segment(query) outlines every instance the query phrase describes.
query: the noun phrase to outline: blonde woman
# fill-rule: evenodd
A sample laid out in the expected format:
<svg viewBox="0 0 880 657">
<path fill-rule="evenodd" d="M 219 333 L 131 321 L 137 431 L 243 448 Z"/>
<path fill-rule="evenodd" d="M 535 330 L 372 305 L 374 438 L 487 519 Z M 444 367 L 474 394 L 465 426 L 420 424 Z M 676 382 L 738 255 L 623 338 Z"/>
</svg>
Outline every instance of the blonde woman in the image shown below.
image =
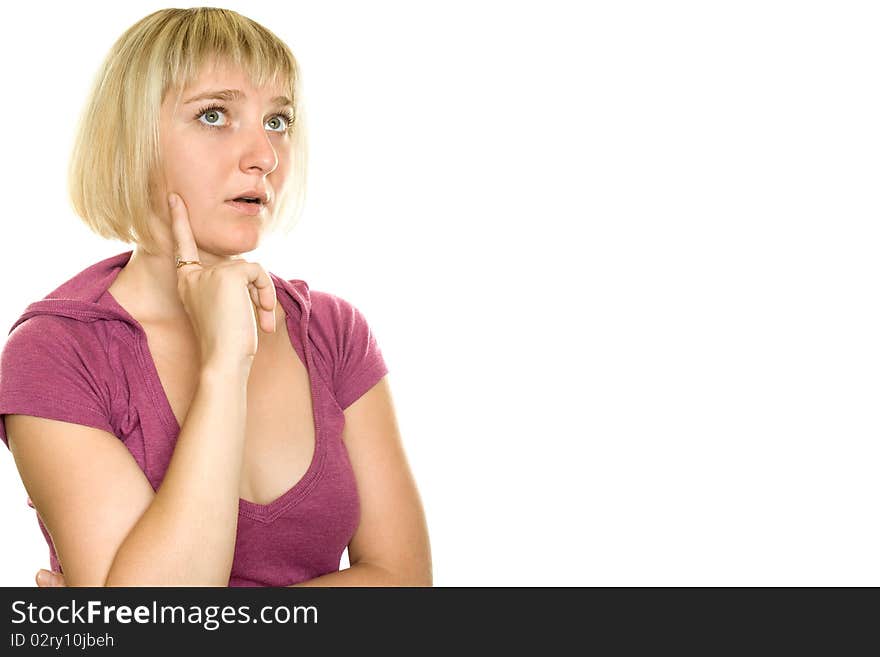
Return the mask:
<svg viewBox="0 0 880 657">
<path fill-rule="evenodd" d="M 432 586 L 430 547 L 423 508 L 402 447 L 381 351 L 361 311 L 338 296 L 310 289 L 305 280 L 286 280 L 241 257 L 285 221 L 296 223 L 304 200 L 306 147 L 301 75 L 290 48 L 266 28 L 232 11 L 210 8 L 160 10 L 140 20 L 120 37 L 103 63 L 81 120 L 70 168 L 70 193 L 75 210 L 96 234 L 134 244 L 133 249 L 89 266 L 28 307 L 9 332 L 0 363 L 0 436 L 9 447 L 49 547 L 55 586 Z M 351 568 L 339 570 L 341 555 L 347 546 Z"/>
</svg>

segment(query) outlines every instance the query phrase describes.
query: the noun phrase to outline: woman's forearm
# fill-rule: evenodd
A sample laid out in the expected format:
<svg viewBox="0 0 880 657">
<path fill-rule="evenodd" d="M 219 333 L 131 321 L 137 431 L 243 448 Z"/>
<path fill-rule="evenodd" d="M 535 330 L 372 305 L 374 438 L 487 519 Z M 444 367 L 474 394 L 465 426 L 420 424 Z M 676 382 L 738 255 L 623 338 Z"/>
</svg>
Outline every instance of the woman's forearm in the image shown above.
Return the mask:
<svg viewBox="0 0 880 657">
<path fill-rule="evenodd" d="M 433 586 L 431 577 L 397 576 L 385 569 L 365 562 L 357 563 L 346 569 L 325 574 L 320 576 L 291 586 L 292 587 L 429 587 Z"/>
<path fill-rule="evenodd" d="M 251 363 L 236 365 L 213 363 L 202 368 L 198 386 L 181 429 L 166 473 L 153 501 L 120 546 L 107 577 L 106 586 L 227 586 L 232 566 L 238 518 L 240 477 L 242 465 L 247 413 L 247 386 Z"/>
</svg>

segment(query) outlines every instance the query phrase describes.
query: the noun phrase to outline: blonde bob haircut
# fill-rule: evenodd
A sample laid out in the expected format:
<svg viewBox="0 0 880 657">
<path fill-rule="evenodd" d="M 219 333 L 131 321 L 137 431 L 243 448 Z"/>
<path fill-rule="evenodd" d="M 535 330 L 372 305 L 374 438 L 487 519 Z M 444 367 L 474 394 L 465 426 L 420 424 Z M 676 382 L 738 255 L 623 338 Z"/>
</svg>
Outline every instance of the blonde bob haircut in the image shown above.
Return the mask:
<svg viewBox="0 0 880 657">
<path fill-rule="evenodd" d="M 159 134 L 160 108 L 167 91 L 176 91 L 178 105 L 183 89 L 196 81 L 204 66 L 214 62 L 231 64 L 242 70 L 256 88 L 279 84 L 293 101 L 292 157 L 290 179 L 276 202 L 274 215 L 266 228 L 269 233 L 281 227 L 288 233 L 299 222 L 305 199 L 307 148 L 301 78 L 298 63 L 287 45 L 264 26 L 231 10 L 203 7 L 184 9 L 169 8 L 154 12 L 135 23 L 115 42 L 96 75 L 76 129 L 68 173 L 68 190 L 73 209 L 92 231 L 105 238 L 136 243 L 149 254 L 159 253 L 158 243 L 150 227 L 150 212 L 159 217 L 165 210 L 165 199 L 157 199 L 156 176 L 160 169 Z"/>
</svg>

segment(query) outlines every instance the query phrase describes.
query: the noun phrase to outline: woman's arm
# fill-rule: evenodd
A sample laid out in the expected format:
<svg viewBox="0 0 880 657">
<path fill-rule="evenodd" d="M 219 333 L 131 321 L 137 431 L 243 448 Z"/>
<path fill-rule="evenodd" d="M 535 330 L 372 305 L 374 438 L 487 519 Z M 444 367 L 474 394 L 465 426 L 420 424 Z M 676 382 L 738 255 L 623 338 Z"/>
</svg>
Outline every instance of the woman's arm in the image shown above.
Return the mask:
<svg viewBox="0 0 880 657">
<path fill-rule="evenodd" d="M 239 507 L 240 480 L 246 424 L 248 365 L 211 363 L 202 368 L 196 392 L 181 430 L 166 474 L 153 502 L 126 538 L 116 555 L 107 578 L 107 586 L 227 586 L 232 566 Z"/>
<path fill-rule="evenodd" d="M 343 438 L 356 479 L 361 509 L 360 524 L 348 547 L 351 568 L 312 580 L 318 586 L 433 586 L 432 561 L 427 523 L 415 480 L 408 463 L 399 429 L 387 376 L 385 376 L 344 411 L 345 419 Z M 373 568 L 358 568 L 366 563 Z M 370 579 L 381 583 L 369 584 Z"/>
<path fill-rule="evenodd" d="M 424 583 L 414 583 L 400 582 L 389 573 L 379 567 L 364 563 L 360 563 L 347 569 L 326 574 L 310 580 L 293 585 L 291 587 L 378 587 L 401 586 L 431 586 L 430 582 Z M 38 587 L 66 587 L 63 574 L 59 572 L 49 571 L 40 569 L 35 577 Z"/>
<path fill-rule="evenodd" d="M 426 521 L 414 479 L 410 471 L 403 448 L 387 379 L 383 379 L 345 410 L 345 425 L 343 436 L 355 474 L 362 508 L 360 525 L 349 546 L 350 568 L 330 573 L 293 585 L 297 587 L 433 586 L 432 561 Z M 65 586 L 61 573 L 40 572 L 48 575 L 45 583 L 38 581 L 39 586 Z"/>
<path fill-rule="evenodd" d="M 10 446 L 29 496 L 53 538 L 56 550 L 67 575 L 58 585 L 84 586 L 227 586 L 232 565 L 238 516 L 240 474 L 244 441 L 249 370 L 248 366 L 222 366 L 215 360 L 200 373 L 199 383 L 160 488 L 154 492 L 131 454 L 116 437 L 93 428 L 16 415 L 7 415 Z"/>
<path fill-rule="evenodd" d="M 325 574 L 313 579 L 291 585 L 291 587 L 385 587 L 431 585 L 427 584 L 406 583 L 399 581 L 390 573 L 380 567 L 365 563 L 360 563 L 342 570 Z"/>
</svg>

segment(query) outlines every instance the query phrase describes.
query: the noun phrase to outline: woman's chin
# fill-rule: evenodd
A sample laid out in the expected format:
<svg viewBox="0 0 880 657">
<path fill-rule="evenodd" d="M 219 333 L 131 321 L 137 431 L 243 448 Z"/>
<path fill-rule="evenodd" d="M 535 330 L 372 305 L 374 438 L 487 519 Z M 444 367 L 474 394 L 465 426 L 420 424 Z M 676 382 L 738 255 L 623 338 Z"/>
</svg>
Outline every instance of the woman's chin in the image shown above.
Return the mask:
<svg viewBox="0 0 880 657">
<path fill-rule="evenodd" d="M 206 245 L 202 248 L 210 252 L 227 257 L 232 257 L 250 252 L 259 247 L 261 234 L 259 230 L 253 230 L 236 228 L 228 230 L 226 234 L 214 234 L 211 239 L 198 243 Z"/>
</svg>

